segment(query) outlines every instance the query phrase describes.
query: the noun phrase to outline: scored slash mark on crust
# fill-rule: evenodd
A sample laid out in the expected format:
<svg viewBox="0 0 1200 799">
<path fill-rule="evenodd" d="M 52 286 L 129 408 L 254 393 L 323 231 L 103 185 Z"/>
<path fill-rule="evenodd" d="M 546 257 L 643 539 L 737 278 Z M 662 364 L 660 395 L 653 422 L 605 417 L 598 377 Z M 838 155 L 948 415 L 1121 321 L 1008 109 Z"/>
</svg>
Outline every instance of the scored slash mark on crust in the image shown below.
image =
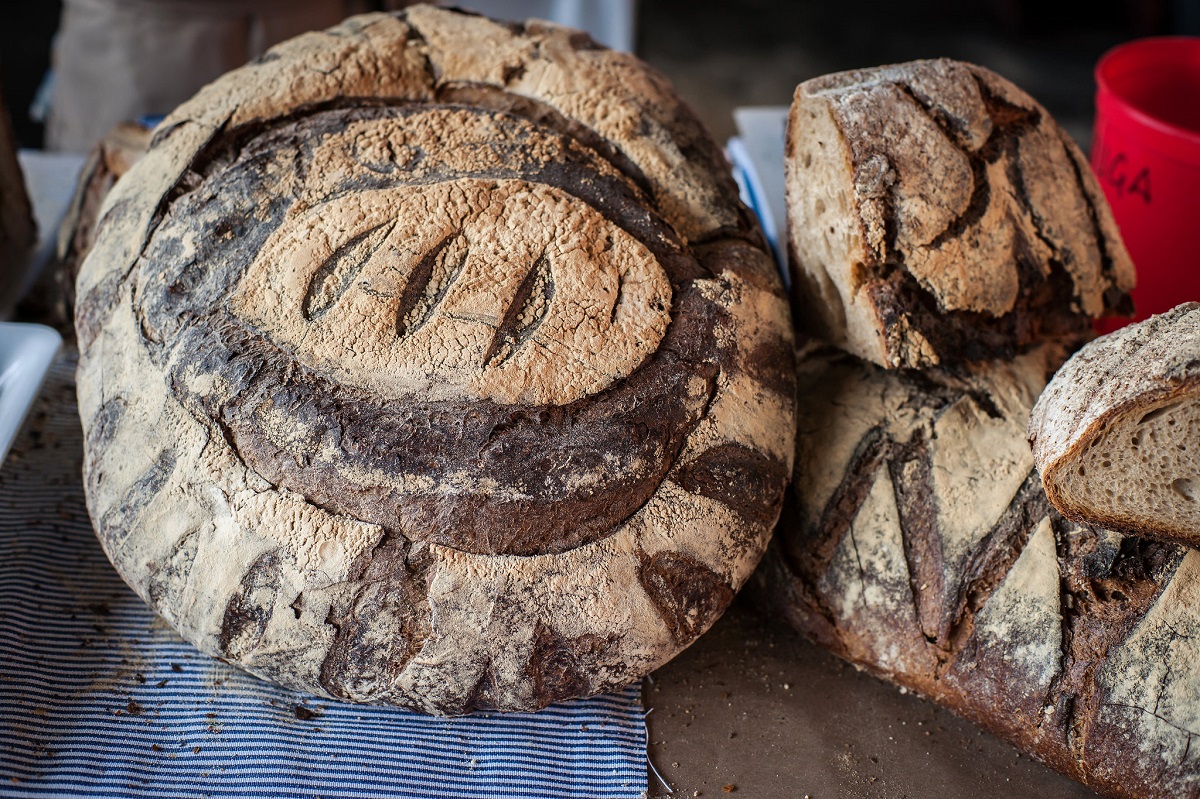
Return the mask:
<svg viewBox="0 0 1200 799">
<path fill-rule="evenodd" d="M 402 338 L 421 328 L 430 318 L 462 271 L 469 255 L 469 242 L 459 230 L 444 237 L 417 263 L 403 289 L 397 314 L 397 337 Z"/>
<path fill-rule="evenodd" d="M 1025 544 L 1029 532 L 1049 509 L 1027 472 L 995 516 L 980 520 L 985 524 L 962 567 L 947 571 L 947 564 L 956 563 L 954 502 L 968 502 L 955 483 L 946 483 L 944 474 L 937 480 L 938 446 L 953 447 L 950 439 L 943 440 L 934 435 L 945 422 L 945 412 L 965 401 L 976 410 L 964 415 L 964 419 L 1006 420 L 1022 414 L 1005 403 L 1012 391 L 998 391 L 991 383 L 950 375 L 926 377 L 880 372 L 868 371 L 887 380 L 898 393 L 886 401 L 890 421 L 856 429 L 854 446 L 842 455 L 846 467 L 821 506 L 802 511 L 778 542 L 790 570 L 810 585 L 825 587 L 845 538 L 856 525 L 878 525 L 885 516 L 900 529 L 895 544 L 903 550 L 896 574 L 908 587 L 900 593 L 911 606 L 916 627 L 928 646 L 945 653 L 957 652 L 971 628 L 970 616 L 986 601 Z M 882 475 L 895 502 L 891 517 L 867 500 Z M 828 405 L 822 400 L 808 410 L 818 417 L 827 412 Z M 831 377 L 832 382 L 848 392 L 851 384 Z M 875 388 L 861 388 L 864 395 L 874 395 Z"/>
<path fill-rule="evenodd" d="M 494 362 L 501 364 L 513 356 L 533 335 L 546 317 L 555 293 L 555 285 L 549 263 L 543 250 L 523 279 L 513 299 L 500 322 L 483 360 L 484 366 L 490 366 Z"/>
<path fill-rule="evenodd" d="M 992 130 L 982 145 L 974 150 L 962 143 L 953 118 L 916 93 L 908 83 L 896 83 L 897 88 L 942 130 L 948 141 L 962 153 L 970 165 L 973 184 L 970 199 L 963 211 L 950 221 L 925 247 L 930 250 L 936 250 L 946 243 L 963 234 L 982 220 L 992 201 L 992 189 L 987 172 L 987 166 L 1006 156 L 1013 156 L 1020 145 L 1020 137 L 1041 121 L 1041 112 L 1035 108 L 1026 108 L 1010 103 L 992 92 L 980 77 L 971 73 L 980 94 Z M 1035 233 L 1044 239 L 1035 211 L 1029 207 L 1028 197 L 1018 190 L 1016 196 L 1033 216 L 1035 223 Z M 1007 171 L 1009 178 L 1023 181 L 1023 171 L 1014 157 Z M 890 246 L 895 250 L 894 229 Z"/>
<path fill-rule="evenodd" d="M 302 303 L 302 313 L 305 319 L 311 321 L 325 314 L 346 292 L 371 258 L 378 252 L 397 225 L 397 221 L 393 220 L 370 228 L 336 249 L 332 255 L 313 275 Z"/>
<path fill-rule="evenodd" d="M 798 436 L 797 490 L 779 531 L 773 557 L 759 572 L 767 599 L 803 632 L 850 661 L 946 706 L 1109 797 L 1195 796 L 1200 777 L 1193 746 L 1197 670 L 1195 612 L 1200 559 L 1183 547 L 1079 526 L 1054 512 L 1021 445 L 1008 450 L 984 430 L 995 421 L 1003 439 L 1020 442 L 1020 425 L 1047 374 L 1063 358 L 1026 356 L 973 370 L 928 372 L 926 381 L 865 366 L 859 373 L 837 371 L 835 355 L 802 366 L 801 411 L 816 421 Z M 1003 504 L 981 501 L 981 487 L 1004 476 Z M 942 595 L 932 614 L 922 603 L 921 590 Z M 965 511 L 973 521 L 968 531 L 958 515 Z M 964 398 L 979 408 L 960 413 Z M 944 574 L 940 588 L 925 580 Z"/>
<path fill-rule="evenodd" d="M 536 625 L 527 670 L 533 684 L 533 691 L 540 704 L 547 705 L 578 695 L 588 687 L 588 674 L 613 649 L 614 635 L 604 637 L 593 634 L 586 634 L 573 639 L 566 637 L 550 626 L 540 621 Z"/>
<path fill-rule="evenodd" d="M 724 579 L 697 559 L 678 552 L 664 551 L 651 556 L 641 553 L 642 563 L 638 574 L 641 584 L 676 641 L 681 643 L 692 640 L 708 628 L 732 600 L 734 592 Z"/>
<path fill-rule="evenodd" d="M 230 657 L 239 657 L 253 649 L 264 633 L 272 615 L 280 578 L 278 550 L 272 550 L 258 557 L 244 574 L 238 589 L 227 602 L 218 639 L 221 650 Z"/>
<path fill-rule="evenodd" d="M 897 447 L 895 457 L 888 461 L 888 469 L 893 484 L 903 537 L 904 551 L 919 623 L 923 634 L 930 642 L 938 640 L 941 631 L 939 622 L 945 602 L 946 588 L 941 567 L 944 555 L 937 517 L 937 498 L 934 492 L 931 457 L 928 444 L 919 431 L 908 444 Z"/>
<path fill-rule="evenodd" d="M 856 447 L 842 479 L 827 502 L 815 528 L 804 530 L 804 546 L 793 553 L 788 545 L 791 538 L 780 538 L 789 555 L 789 562 L 797 569 L 801 569 L 814 582 L 825 572 L 831 562 L 842 539 L 849 529 L 876 479 L 876 475 L 891 456 L 894 445 L 882 426 L 874 426 L 862 437 Z"/>
<path fill-rule="evenodd" d="M 86 442 L 86 448 L 88 452 L 96 452 L 107 446 L 116 434 L 126 411 L 126 403 L 124 397 L 118 396 L 106 401 L 97 412 L 92 421 Z M 96 472 L 91 476 L 99 477 L 103 472 Z"/>
<path fill-rule="evenodd" d="M 185 585 L 196 558 L 201 535 L 194 529 L 184 534 L 172 547 L 168 555 L 150 565 L 150 574 L 147 584 L 147 593 L 153 602 L 161 602 L 169 598 L 176 597 L 182 593 L 181 585 Z"/>
<path fill-rule="evenodd" d="M 470 245 L 463 231 L 453 231 L 442 238 L 411 268 L 400 296 L 397 312 L 396 337 L 404 338 L 422 328 L 433 316 L 462 272 L 470 254 Z M 482 360 L 484 367 L 503 364 L 519 351 L 533 336 L 546 318 L 555 294 L 555 282 L 547 254 L 544 249 L 526 273 L 498 324 Z M 355 236 L 337 249 L 312 275 L 302 303 L 302 314 L 306 320 L 313 321 L 327 313 L 348 291 L 371 259 L 378 257 L 397 227 L 398 219 L 375 226 Z M 360 288 L 368 293 L 374 292 L 365 280 Z M 624 281 L 620 281 L 617 294 L 618 302 Z M 617 307 L 615 302 L 610 321 L 615 318 Z"/>
<path fill-rule="evenodd" d="M 706 450 L 681 469 L 677 481 L 686 490 L 718 501 L 754 524 L 768 524 L 774 518 L 775 508 L 779 507 L 788 478 L 786 467 L 776 460 L 740 444 L 725 443 Z"/>
<path fill-rule="evenodd" d="M 165 450 L 159 454 L 146 472 L 135 482 L 122 499 L 113 505 L 101 518 L 99 528 L 101 534 L 111 546 L 120 546 L 130 534 L 144 509 L 156 498 L 157 493 L 166 483 L 175 469 L 177 461 L 175 451 Z"/>
<path fill-rule="evenodd" d="M 232 313 L 294 352 L 308 367 L 330 371 L 368 391 L 400 396 L 436 384 L 438 398 L 481 396 L 501 401 L 564 404 L 597 392 L 626 376 L 652 353 L 669 326 L 672 286 L 661 259 L 642 242 L 564 189 L 517 179 L 455 178 L 348 192 L 313 191 L 316 197 L 305 209 L 280 220 L 232 291 Z M 318 319 L 305 319 L 301 307 L 317 270 L 337 274 L 326 266 L 344 242 L 387 219 L 401 220 L 349 282 L 329 277 L 315 285 L 346 286 L 341 295 L 326 291 L 338 306 Z M 432 109 L 409 120 L 429 127 L 448 118 L 484 126 L 484 133 L 494 133 L 495 122 L 458 109 Z M 346 164 L 343 139 L 323 139 L 314 156 Z M 230 186 L 259 179 L 259 170 L 245 176 L 237 164 L 220 181 Z M 381 135 L 392 129 L 385 117 L 361 124 Z M 611 304 L 615 295 L 622 297 L 614 318 Z M 351 168 L 352 183 L 362 176 Z"/>
<path fill-rule="evenodd" d="M 337 631 L 320 668 L 320 684 L 333 695 L 344 699 L 379 696 L 391 689 L 395 681 L 429 636 L 427 582 L 431 560 L 425 548 L 414 549 L 401 537 L 389 537 L 372 550 L 361 576 L 362 585 L 347 602 L 331 606 L 324 621 Z"/>
</svg>

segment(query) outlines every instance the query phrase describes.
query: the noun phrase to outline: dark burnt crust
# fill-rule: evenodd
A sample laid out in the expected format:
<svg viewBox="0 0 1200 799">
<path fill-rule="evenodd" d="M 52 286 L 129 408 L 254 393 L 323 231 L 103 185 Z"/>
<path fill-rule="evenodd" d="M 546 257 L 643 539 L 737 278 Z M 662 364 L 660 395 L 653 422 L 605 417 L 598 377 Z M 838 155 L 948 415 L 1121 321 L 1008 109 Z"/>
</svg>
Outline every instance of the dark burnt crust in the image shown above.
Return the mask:
<svg viewBox="0 0 1200 799">
<path fill-rule="evenodd" d="M 1101 730 L 1101 705 L 1108 700 L 1097 679 L 1108 651 L 1122 644 L 1153 605 L 1184 558 L 1184 548 L 1112 535 L 1072 523 L 1050 510 L 1061 577 L 1062 636 L 1055 676 L 1044 696 L 1023 696 L 1024 686 L 1013 684 L 989 701 L 981 700 L 981 686 L 1004 686 L 1015 678 L 1006 650 L 984 648 L 976 638 L 967 636 L 934 680 L 925 675 L 890 675 L 892 679 L 931 697 L 1058 770 L 1104 794 L 1116 797 L 1164 797 L 1165 772 L 1157 775 L 1137 755 L 1137 747 L 1119 744 L 1113 730 Z"/>
<path fill-rule="evenodd" d="M 597 662 L 603 662 L 612 646 L 614 636 L 605 637 L 593 634 L 587 634 L 571 638 L 562 635 L 546 624 L 540 623 L 535 626 L 533 650 L 527 669 L 533 692 L 539 706 L 545 706 L 574 697 L 586 692 L 590 682 L 589 674 Z M 481 691 L 480 696 L 486 695 L 486 691 Z"/>
<path fill-rule="evenodd" d="M 347 603 L 330 607 L 324 622 L 335 629 L 334 639 L 321 665 L 319 679 L 322 686 L 333 696 L 345 699 L 383 693 L 392 684 L 424 643 L 430 631 L 428 588 L 430 560 L 427 549 L 395 536 L 387 536 L 381 544 L 373 549 L 354 577 L 360 584 Z M 303 598 L 303 593 L 291 603 L 297 613 L 302 612 Z"/>
<path fill-rule="evenodd" d="M 242 577 L 238 588 L 227 602 L 218 640 L 221 650 L 229 657 L 237 658 L 252 650 L 263 636 L 271 617 L 276 595 L 280 588 L 279 551 L 271 550 L 261 555 L 253 561 Z"/>
<path fill-rule="evenodd" d="M 992 357 L 1008 358 L 1027 350 L 1038 342 L 1058 338 L 1079 340 L 1087 337 L 1091 328 L 1091 319 L 1081 314 L 1064 313 L 1063 309 L 1069 306 L 1073 292 L 1069 276 L 1059 269 L 1044 278 L 1020 248 L 1013 253 L 1020 280 L 1019 297 L 1011 312 L 998 317 L 979 312 L 941 309 L 934 296 L 924 289 L 909 272 L 899 269 L 888 270 L 885 277 L 869 280 L 862 288 L 876 315 L 886 351 L 892 358 L 904 350 L 913 330 L 923 336 L 943 364 L 982 361 Z"/>
<path fill-rule="evenodd" d="M 781 520 L 789 520 L 789 535 L 780 537 L 776 540 L 790 568 L 804 573 L 806 582 L 815 583 L 830 565 L 837 549 L 874 483 L 879 469 L 885 468 L 892 453 L 893 442 L 882 427 L 871 428 L 858 443 L 844 475 L 825 506 L 820 519 L 811 519 L 800 515 L 794 485 L 788 489 Z"/>
<path fill-rule="evenodd" d="M 678 361 L 636 374 L 612 391 L 565 406 L 515 407 L 480 401 L 471 404 L 431 403 L 386 406 L 345 396 L 341 389 L 297 368 L 288 382 L 280 382 L 265 363 L 245 392 L 222 406 L 220 422 L 243 461 L 272 484 L 285 486 L 304 495 L 310 503 L 375 524 L 408 537 L 476 553 L 532 555 L 559 552 L 603 538 L 635 512 L 655 492 L 715 389 L 715 369 L 704 375 L 707 390 L 695 410 L 680 412 L 676 403 L 686 397 L 686 373 Z M 455 468 L 478 470 L 503 486 L 526 491 L 530 498 L 507 502 L 491 501 L 485 493 L 447 497 L 435 492 L 423 496 L 376 485 L 350 485 L 340 474 L 338 461 L 318 461 L 308 443 L 330 435 L 347 461 L 389 473 L 418 474 L 435 478 Z M 254 413 L 265 407 L 286 408 L 300 426 L 311 419 L 310 438 L 299 440 L 294 451 L 282 448 L 258 431 Z M 588 491 L 573 490 L 563 464 L 569 462 L 577 469 L 605 469 L 611 476 L 602 486 Z"/>
<path fill-rule="evenodd" d="M 974 618 L 1019 554 L 1032 531 L 1027 525 L 1038 509 L 1049 509 L 1034 472 L 1005 516 L 1025 521 L 1017 526 L 1002 521 L 972 558 L 975 562 L 990 561 L 989 577 L 964 581 L 970 585 L 952 619 L 947 638 L 924 639 L 936 668 L 928 672 L 886 670 L 860 653 L 873 650 L 839 628 L 825 605 L 824 596 L 806 561 L 794 566 L 782 552 L 798 519 L 785 515 L 781 521 L 784 531 L 772 545 L 754 581 L 756 601 L 774 613 L 781 613 L 793 627 L 832 652 L 879 676 L 938 702 L 1089 787 L 1113 797 L 1167 797 L 1157 776 L 1136 761 L 1127 730 L 1100 722 L 1100 705 L 1108 700 L 1096 680 L 1106 652 L 1122 643 L 1158 598 L 1187 551 L 1176 545 L 1117 536 L 1115 546 L 1090 528 L 1077 525 L 1049 510 L 1063 581 L 1063 636 L 1058 675 L 1041 703 L 1021 698 L 1023 687 L 1016 684 L 998 697 L 983 687 L 1011 683 L 1015 675 L 1005 650 L 982 647 L 974 635 Z M 893 639 L 903 647 L 916 638 L 897 630 Z"/>
<path fill-rule="evenodd" d="M 919 431 L 912 441 L 894 444 L 887 468 L 893 487 L 901 528 L 908 532 L 903 537 L 904 553 L 910 577 L 910 583 L 919 625 L 926 640 L 937 641 L 942 633 L 941 617 L 947 589 L 944 576 L 942 543 L 937 524 L 937 508 L 928 443 Z"/>
<path fill-rule="evenodd" d="M 728 443 L 715 446 L 705 451 L 682 467 L 674 478 L 685 490 L 714 499 L 729 507 L 754 526 L 763 527 L 773 523 L 788 479 L 785 466 L 776 460 L 741 444 Z"/>
<path fill-rule="evenodd" d="M 642 552 L 639 578 L 644 589 L 678 644 L 682 645 L 693 640 L 711 626 L 733 599 L 734 591 L 723 578 L 698 560 L 682 553 L 666 551 L 649 556 Z"/>
<path fill-rule="evenodd" d="M 1119 289 L 1115 284 L 1116 260 L 1111 250 L 1108 234 L 1102 221 L 1107 203 L 1098 186 L 1093 181 L 1085 179 L 1085 175 L 1090 175 L 1091 168 L 1082 152 L 1065 131 L 1056 126 L 1056 131 L 1061 139 L 1077 182 L 1081 187 L 1096 242 L 1101 254 L 1101 267 L 1103 272 L 1112 282 L 1105 295 L 1105 305 L 1114 316 L 1132 317 L 1135 313 L 1132 297 Z"/>
<path fill-rule="evenodd" d="M 973 630 L 973 618 L 1000 584 L 1025 546 L 1040 521 L 1050 513 L 1051 507 L 1040 487 L 1040 481 L 1035 470 L 1031 471 L 1004 512 L 969 557 L 956 588 L 947 594 L 939 637 L 943 649 L 954 651 L 960 647 Z"/>
</svg>

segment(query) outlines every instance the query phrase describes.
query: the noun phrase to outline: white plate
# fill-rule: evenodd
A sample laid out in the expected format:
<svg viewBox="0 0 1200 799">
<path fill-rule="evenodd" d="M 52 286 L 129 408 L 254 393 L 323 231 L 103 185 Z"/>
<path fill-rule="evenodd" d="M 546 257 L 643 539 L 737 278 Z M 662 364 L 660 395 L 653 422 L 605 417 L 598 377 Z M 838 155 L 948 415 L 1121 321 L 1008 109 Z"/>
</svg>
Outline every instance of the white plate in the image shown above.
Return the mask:
<svg viewBox="0 0 1200 799">
<path fill-rule="evenodd" d="M 53 329 L 42 325 L 0 322 L 0 464 L 4 460 L 41 386 L 49 367 L 61 344 L 61 336 Z"/>
</svg>

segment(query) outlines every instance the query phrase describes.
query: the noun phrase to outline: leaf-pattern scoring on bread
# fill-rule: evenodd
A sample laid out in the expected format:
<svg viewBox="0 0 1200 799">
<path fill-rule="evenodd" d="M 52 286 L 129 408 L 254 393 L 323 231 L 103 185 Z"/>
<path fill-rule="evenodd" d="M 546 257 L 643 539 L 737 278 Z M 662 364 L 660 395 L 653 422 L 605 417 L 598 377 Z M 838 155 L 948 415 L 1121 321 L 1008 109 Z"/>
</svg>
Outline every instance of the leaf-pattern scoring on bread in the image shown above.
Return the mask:
<svg viewBox="0 0 1200 799">
<path fill-rule="evenodd" d="M 1022 434 L 1027 415 L 1044 382 L 1066 355 L 1063 348 L 1049 343 L 1011 361 L 994 361 L 958 370 L 888 371 L 828 349 L 801 352 L 796 473 L 775 540 L 755 578 L 758 594 L 798 629 L 842 657 L 951 708 L 1081 782 L 1113 797 L 1168 797 L 1194 795 L 1200 788 L 1200 751 L 1191 744 L 1200 727 L 1200 619 L 1195 610 L 1200 581 L 1200 555 L 1188 548 L 1081 526 L 1058 515 L 1047 499 Z"/>
</svg>

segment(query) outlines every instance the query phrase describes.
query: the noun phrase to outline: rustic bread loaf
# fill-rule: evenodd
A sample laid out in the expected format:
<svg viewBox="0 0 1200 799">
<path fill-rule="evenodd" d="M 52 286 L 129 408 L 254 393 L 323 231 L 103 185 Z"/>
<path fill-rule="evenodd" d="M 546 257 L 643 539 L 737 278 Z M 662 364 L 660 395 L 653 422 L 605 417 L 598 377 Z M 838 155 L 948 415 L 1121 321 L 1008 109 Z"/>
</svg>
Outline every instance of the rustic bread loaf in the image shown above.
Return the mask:
<svg viewBox="0 0 1200 799">
<path fill-rule="evenodd" d="M 74 193 L 58 228 L 55 260 L 46 266 L 22 308 L 23 315 L 54 326 L 69 339 L 74 337 L 75 284 L 83 260 L 91 247 L 102 204 L 115 182 L 143 155 L 150 142 L 151 129 L 137 123 L 127 122 L 115 126 L 93 149 L 79 175 Z"/>
<path fill-rule="evenodd" d="M 77 181 L 76 188 L 57 233 L 56 256 L 65 267 L 71 290 L 83 259 L 90 250 L 99 218 L 100 207 L 115 182 L 143 156 L 150 142 L 151 129 L 137 122 L 123 122 L 113 127 L 90 153 Z"/>
<path fill-rule="evenodd" d="M 1078 147 L 1039 104 L 1011 83 L 982 67 L 943 59 L 832 74 L 804 82 L 797 88 L 789 118 L 785 155 L 790 269 L 801 319 L 823 338 L 866 359 L 888 367 L 923 367 L 1008 354 L 1046 337 L 1086 330 L 1092 317 L 1127 311 L 1135 274 L 1098 185 Z"/>
<path fill-rule="evenodd" d="M 396 15 L 368 15 L 288 42 L 206 88 L 157 127 L 150 151 L 114 187 L 78 283 L 79 385 L 89 509 L 107 553 L 129 584 L 198 648 L 283 684 L 347 700 L 393 703 L 435 713 L 530 709 L 627 684 L 668 660 L 712 624 L 750 574 L 764 549 L 790 472 L 794 435 L 792 340 L 786 296 L 717 149 L 662 77 L 632 56 L 601 49 L 581 33 L 541 23 L 507 24 L 423 5 Z"/>
<path fill-rule="evenodd" d="M 1200 303 L 1185 303 L 1172 310 L 1093 341 L 1077 352 L 1055 376 L 1033 409 L 1028 435 L 1048 498 L 1068 518 L 1126 533 L 1172 540 L 1192 546 L 1200 546 Z"/>
<path fill-rule="evenodd" d="M 799 423 L 795 477 L 775 539 L 755 579 L 758 595 L 800 631 L 855 664 L 953 709 L 1050 765 L 1105 794 L 1117 797 L 1179 797 L 1200 792 L 1200 747 L 1192 746 L 1200 715 L 1200 552 L 1081 526 L 1058 515 L 1046 498 L 1023 435 L 1027 414 L 1044 382 L 1064 356 L 1064 349 L 1047 343 L 1011 361 L 994 361 L 965 370 L 887 371 L 830 349 L 803 353 L 798 375 Z"/>
</svg>

